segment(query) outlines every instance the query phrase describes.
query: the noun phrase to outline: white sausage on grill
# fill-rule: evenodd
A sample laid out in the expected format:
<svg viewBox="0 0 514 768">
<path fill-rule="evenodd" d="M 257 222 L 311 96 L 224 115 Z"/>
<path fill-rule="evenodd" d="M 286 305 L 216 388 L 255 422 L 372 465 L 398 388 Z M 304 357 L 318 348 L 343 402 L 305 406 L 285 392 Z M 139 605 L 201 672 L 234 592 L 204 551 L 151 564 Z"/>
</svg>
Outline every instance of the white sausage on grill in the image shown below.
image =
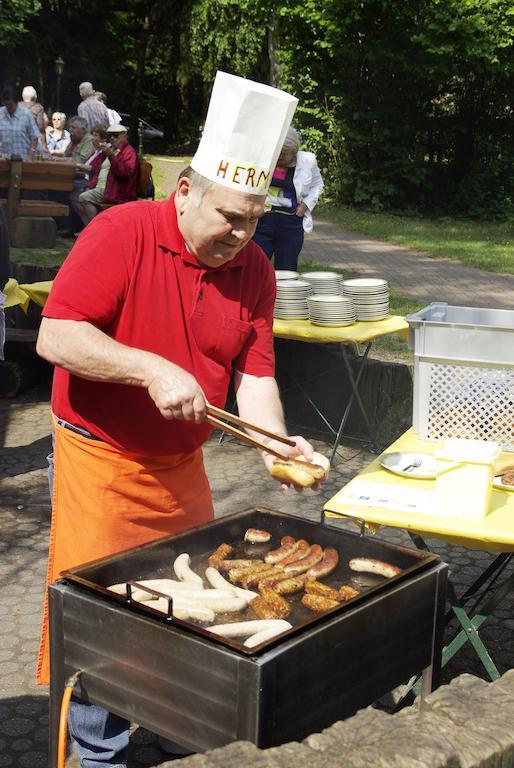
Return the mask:
<svg viewBox="0 0 514 768">
<path fill-rule="evenodd" d="M 401 572 L 401 569 L 388 563 L 373 559 L 360 557 L 362 558 L 354 558 L 349 561 L 349 566 L 351 570 L 359 572 L 373 573 L 387 578 L 391 578 L 397 575 Z"/>
<path fill-rule="evenodd" d="M 199 584 L 203 584 L 202 578 L 190 568 L 190 564 L 191 560 L 189 554 L 185 553 L 181 553 L 175 560 L 173 566 L 176 575 L 179 580 L 183 582 L 194 582 Z"/>
<path fill-rule="evenodd" d="M 181 582 L 170 579 L 140 579 L 136 583 L 154 590 L 167 594 L 183 594 L 192 591 L 197 591 L 201 588 L 199 584 L 191 582 Z M 140 589 L 136 586 L 132 584 L 132 597 L 137 596 L 148 601 L 157 599 L 157 596 Z M 127 590 L 127 585 L 124 581 L 123 583 L 114 584 L 107 587 L 107 589 L 121 595 L 126 596 Z"/>
<path fill-rule="evenodd" d="M 280 632 L 291 628 L 291 624 L 285 620 L 279 619 L 275 620 L 253 620 L 242 622 L 238 622 L 226 624 L 221 624 L 210 626 L 208 630 L 225 637 L 248 637 L 257 633 L 265 629 L 280 628 Z"/>
<path fill-rule="evenodd" d="M 267 629 L 262 630 L 249 637 L 244 643 L 244 647 L 252 648 L 280 634 L 288 629 L 292 628 L 292 625 L 287 622 L 283 622 L 289 626 L 285 627 L 275 627 Z"/>
<path fill-rule="evenodd" d="M 172 612 L 174 617 L 183 620 L 194 620 L 209 623 L 215 620 L 215 613 L 213 609 L 202 605 L 192 605 L 181 600 L 173 600 Z M 163 613 L 168 613 L 168 600 L 165 598 L 160 598 L 152 602 L 150 607 L 155 609 Z"/>
<path fill-rule="evenodd" d="M 245 598 L 248 602 L 258 595 L 257 593 L 236 586 L 223 577 L 216 568 L 208 567 L 205 572 L 206 578 L 211 585 L 213 587 L 217 589 L 224 589 L 231 590 L 234 595 Z"/>
</svg>

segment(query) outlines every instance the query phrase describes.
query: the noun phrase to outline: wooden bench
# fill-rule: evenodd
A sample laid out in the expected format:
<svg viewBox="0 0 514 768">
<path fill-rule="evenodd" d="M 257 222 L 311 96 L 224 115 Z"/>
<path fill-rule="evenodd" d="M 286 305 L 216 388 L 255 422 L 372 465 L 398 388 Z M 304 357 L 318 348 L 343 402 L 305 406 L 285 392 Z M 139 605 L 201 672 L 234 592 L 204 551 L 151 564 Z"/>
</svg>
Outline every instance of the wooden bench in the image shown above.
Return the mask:
<svg viewBox="0 0 514 768">
<path fill-rule="evenodd" d="M 7 198 L 0 201 L 6 212 L 9 226 L 11 245 L 18 248 L 37 247 L 54 247 L 57 230 L 55 217 L 66 217 L 69 213 L 68 205 L 50 200 L 26 199 L 21 192 L 43 190 L 69 192 L 73 190 L 75 175 L 75 165 L 70 162 L 48 161 L 23 161 L 19 158 L 14 157 L 10 160 L 0 159 L 0 188 L 5 187 L 7 191 Z"/>
</svg>

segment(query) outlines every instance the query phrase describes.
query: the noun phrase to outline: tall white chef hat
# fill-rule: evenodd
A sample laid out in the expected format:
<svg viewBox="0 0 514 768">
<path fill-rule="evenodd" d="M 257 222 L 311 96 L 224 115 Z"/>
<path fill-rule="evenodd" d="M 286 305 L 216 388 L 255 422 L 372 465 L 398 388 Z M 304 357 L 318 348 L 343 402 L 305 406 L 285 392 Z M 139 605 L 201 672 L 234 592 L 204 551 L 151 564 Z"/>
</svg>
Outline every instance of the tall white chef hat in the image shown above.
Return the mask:
<svg viewBox="0 0 514 768">
<path fill-rule="evenodd" d="M 219 71 L 216 75 L 202 137 L 190 166 L 201 175 L 221 185 L 243 192 L 258 195 L 266 194 L 285 137 L 298 102 L 295 97 L 276 88 Z"/>
</svg>

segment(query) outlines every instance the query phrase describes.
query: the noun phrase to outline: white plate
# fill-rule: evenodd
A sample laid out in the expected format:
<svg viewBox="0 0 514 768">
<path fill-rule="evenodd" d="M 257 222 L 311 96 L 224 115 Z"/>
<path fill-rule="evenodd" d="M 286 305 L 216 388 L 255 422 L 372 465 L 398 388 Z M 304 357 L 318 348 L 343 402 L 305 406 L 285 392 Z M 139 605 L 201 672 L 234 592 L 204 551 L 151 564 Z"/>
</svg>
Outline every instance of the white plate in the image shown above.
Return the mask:
<svg viewBox="0 0 514 768">
<path fill-rule="evenodd" d="M 342 276 L 337 273 L 329 272 L 317 271 L 319 272 L 312 272 L 302 273 L 302 278 L 316 281 L 327 282 L 331 281 L 340 282 L 342 281 Z"/>
<path fill-rule="evenodd" d="M 316 326 L 321 327 L 341 327 L 350 325 L 354 324 L 355 321 L 352 320 L 350 321 L 330 322 L 320 321 L 310 318 L 310 323 Z"/>
<path fill-rule="evenodd" d="M 420 452 L 411 453 L 405 452 L 393 452 L 384 454 L 380 459 L 381 466 L 400 476 L 418 479 L 434 479 L 436 475 L 436 458 L 431 454 Z M 420 465 L 407 470 L 404 469 L 412 464 L 417 459 L 421 461 Z"/>
<path fill-rule="evenodd" d="M 362 278 L 358 279 L 350 279 L 343 282 L 344 285 L 350 288 L 354 287 L 355 288 L 373 289 L 386 287 L 388 284 L 385 279 L 373 278 Z"/>
<path fill-rule="evenodd" d="M 290 280 L 298 278 L 299 274 L 298 272 L 290 270 L 276 270 L 275 275 L 277 280 L 291 279 Z"/>
<path fill-rule="evenodd" d="M 514 485 L 507 485 L 502 483 L 502 477 L 500 476 L 495 476 L 493 479 L 493 486 L 498 489 L 505 491 L 514 491 Z"/>
</svg>

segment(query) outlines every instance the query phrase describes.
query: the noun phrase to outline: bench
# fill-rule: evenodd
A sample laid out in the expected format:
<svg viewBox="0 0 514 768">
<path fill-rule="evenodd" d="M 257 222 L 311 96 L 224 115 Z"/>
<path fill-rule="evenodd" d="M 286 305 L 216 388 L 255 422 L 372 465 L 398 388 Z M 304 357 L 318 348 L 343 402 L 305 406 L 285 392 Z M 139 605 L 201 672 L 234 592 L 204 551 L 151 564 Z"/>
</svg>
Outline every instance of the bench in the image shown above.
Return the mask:
<svg viewBox="0 0 514 768">
<path fill-rule="evenodd" d="M 69 213 L 68 205 L 49 200 L 27 199 L 21 195 L 24 191 L 31 192 L 44 190 L 69 192 L 73 190 L 75 175 L 75 165 L 70 162 L 48 161 L 23 161 L 15 156 L 10 160 L 0 159 L 0 188 L 7 188 L 7 198 L 0 201 L 7 215 L 11 245 L 18 248 L 39 247 L 54 247 L 57 230 L 55 217 L 66 217 Z"/>
</svg>

